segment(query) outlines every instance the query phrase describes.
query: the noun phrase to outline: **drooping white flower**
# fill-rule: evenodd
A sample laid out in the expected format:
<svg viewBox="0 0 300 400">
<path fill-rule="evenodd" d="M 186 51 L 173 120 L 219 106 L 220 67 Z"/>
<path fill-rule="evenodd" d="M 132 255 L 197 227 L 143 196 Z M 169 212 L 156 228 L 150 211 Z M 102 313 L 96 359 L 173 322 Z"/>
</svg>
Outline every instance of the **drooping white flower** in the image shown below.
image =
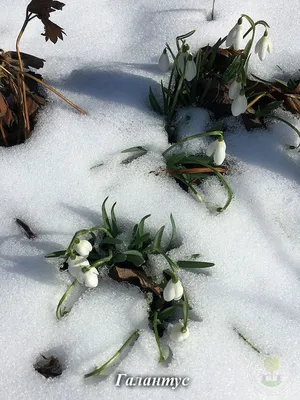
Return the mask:
<svg viewBox="0 0 300 400">
<path fill-rule="evenodd" d="M 158 65 L 161 71 L 163 72 L 167 72 L 169 68 L 170 63 L 168 55 L 166 50 L 165 48 L 159 59 Z"/>
<path fill-rule="evenodd" d="M 74 248 L 74 249 L 80 256 L 87 257 L 92 249 L 92 247 L 91 243 L 87 240 L 79 240 L 79 243 L 75 243 Z"/>
<path fill-rule="evenodd" d="M 98 286 L 98 277 L 99 273 L 96 268 L 93 267 L 83 274 L 82 279 L 83 277 L 83 282 L 80 282 L 78 278 L 78 280 L 81 284 L 82 283 L 84 282 L 85 286 L 90 288 L 94 288 Z"/>
<path fill-rule="evenodd" d="M 182 332 L 183 326 L 184 326 L 182 322 L 179 322 L 173 326 L 170 331 L 170 339 L 175 342 L 181 342 L 189 337 L 190 333 L 189 334 L 189 329 L 187 326 L 185 332 Z"/>
<path fill-rule="evenodd" d="M 189 55 L 188 59 L 186 63 L 185 73 L 184 78 L 189 82 L 191 81 L 196 77 L 197 73 L 197 68 L 195 63 L 192 57 L 192 55 Z"/>
<path fill-rule="evenodd" d="M 183 293 L 183 287 L 180 281 L 178 280 L 175 284 L 172 279 L 170 279 L 164 289 L 163 293 L 163 297 L 165 301 L 169 302 L 173 300 L 178 300 L 182 297 Z"/>
<path fill-rule="evenodd" d="M 83 284 L 87 287 L 88 287 L 92 288 L 97 286 L 98 284 L 98 273 L 97 269 L 93 267 L 86 272 L 83 272 L 82 268 L 91 266 L 89 262 L 85 257 L 81 256 L 76 256 L 76 257 L 73 261 L 70 257 L 68 260 L 68 270 L 71 275 L 77 279 L 79 283 Z"/>
<path fill-rule="evenodd" d="M 183 73 L 184 69 L 185 64 L 187 61 L 189 54 L 189 52 L 187 51 L 183 52 L 182 51 L 178 57 L 177 63 L 179 68 Z"/>
<path fill-rule="evenodd" d="M 235 50 L 238 50 L 242 48 L 243 36 L 243 30 L 242 23 L 242 19 L 240 19 L 237 24 L 233 27 L 227 36 L 226 42 L 226 46 L 228 47 L 233 46 Z"/>
<path fill-rule="evenodd" d="M 248 102 L 247 104 L 247 99 L 244 93 L 243 95 L 239 94 L 234 100 L 232 104 L 231 105 L 231 111 L 233 116 L 237 116 L 243 113 L 247 110 Z"/>
<path fill-rule="evenodd" d="M 234 80 L 231 84 L 229 88 L 229 93 L 228 91 L 229 98 L 233 100 L 238 97 L 238 96 L 240 93 L 242 87 L 241 82 L 237 82 L 237 80 Z"/>
<path fill-rule="evenodd" d="M 224 162 L 226 155 L 226 144 L 224 140 L 221 140 L 217 139 L 208 146 L 206 150 L 206 154 L 210 157 L 210 156 L 214 155 L 214 161 L 215 165 L 220 165 Z"/>
<path fill-rule="evenodd" d="M 272 52 L 273 46 L 268 34 L 268 30 L 266 30 L 264 34 L 258 41 L 256 44 L 255 49 L 255 54 L 258 54 L 259 59 L 262 61 L 264 60 L 267 54 L 267 52 L 270 53 Z"/>
<path fill-rule="evenodd" d="M 166 360 L 169 358 L 170 354 L 170 350 L 169 346 L 165 345 L 163 345 L 161 351 L 162 349 L 162 355 L 165 361 Z"/>
</svg>

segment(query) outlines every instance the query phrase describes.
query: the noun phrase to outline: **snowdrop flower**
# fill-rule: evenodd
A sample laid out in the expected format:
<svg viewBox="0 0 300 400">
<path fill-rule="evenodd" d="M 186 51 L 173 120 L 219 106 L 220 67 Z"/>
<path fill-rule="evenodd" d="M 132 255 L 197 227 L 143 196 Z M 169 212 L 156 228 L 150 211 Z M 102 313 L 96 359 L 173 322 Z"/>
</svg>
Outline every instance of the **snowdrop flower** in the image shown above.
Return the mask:
<svg viewBox="0 0 300 400">
<path fill-rule="evenodd" d="M 224 162 L 226 155 L 226 144 L 224 140 L 223 139 L 221 140 L 217 139 L 208 146 L 206 150 L 206 155 L 210 157 L 211 156 L 214 154 L 214 161 L 215 165 L 220 165 Z"/>
<path fill-rule="evenodd" d="M 93 267 L 86 272 L 82 272 L 82 268 L 91 266 L 89 262 L 85 257 L 81 256 L 75 256 L 77 257 L 73 260 L 69 257 L 68 264 L 68 270 L 71 275 L 77 279 L 79 283 L 84 284 L 88 287 L 93 288 L 91 287 L 96 287 L 98 284 L 98 273 L 97 269 Z"/>
<path fill-rule="evenodd" d="M 96 268 L 93 267 L 84 273 L 80 270 L 82 272 L 78 274 L 77 278 L 79 282 L 79 283 L 83 284 L 84 283 L 86 287 L 93 288 L 97 287 L 98 285 L 98 277 L 99 273 Z"/>
<path fill-rule="evenodd" d="M 170 354 L 170 350 L 169 346 L 166 345 L 162 346 L 161 351 L 161 352 L 164 359 L 165 360 L 167 360 L 169 358 Z"/>
<path fill-rule="evenodd" d="M 226 42 L 226 46 L 228 47 L 233 46 L 235 50 L 237 50 L 241 49 L 242 45 L 243 38 L 243 34 L 242 19 L 240 18 L 237 24 L 232 28 L 227 37 Z"/>
<path fill-rule="evenodd" d="M 248 104 L 247 103 L 247 99 L 244 93 L 243 95 L 239 94 L 234 100 L 232 104 L 231 105 L 231 111 L 233 116 L 237 116 L 245 112 L 247 108 Z"/>
<path fill-rule="evenodd" d="M 74 245 L 74 249 L 80 256 L 87 257 L 92 249 L 92 247 L 91 243 L 87 240 L 79 240 L 79 243 L 77 243 Z"/>
<path fill-rule="evenodd" d="M 242 88 L 241 82 L 237 82 L 237 80 L 234 80 L 231 84 L 229 88 L 229 93 L 228 91 L 229 98 L 233 100 L 238 97 Z"/>
<path fill-rule="evenodd" d="M 163 297 L 165 301 L 169 302 L 173 300 L 178 300 L 182 297 L 183 293 L 183 287 L 180 281 L 178 280 L 175 284 L 172 279 L 170 279 L 164 289 L 163 293 Z"/>
<path fill-rule="evenodd" d="M 158 65 L 161 71 L 163 72 L 167 72 L 169 68 L 169 64 L 170 64 L 168 55 L 166 50 L 165 48 L 159 59 L 159 61 Z"/>
<path fill-rule="evenodd" d="M 272 52 L 273 46 L 268 34 L 268 30 L 266 29 L 264 34 L 261 38 L 256 44 L 255 49 L 255 54 L 258 54 L 259 59 L 262 61 L 264 60 L 267 54 L 267 52 L 270 53 Z"/>
<path fill-rule="evenodd" d="M 195 63 L 192 57 L 192 55 L 189 55 L 186 65 L 184 78 L 189 82 L 193 80 L 197 74 L 197 68 Z"/>
<path fill-rule="evenodd" d="M 181 342 L 189 337 L 190 333 L 189 332 L 189 330 L 187 326 L 185 332 L 182 332 L 183 326 L 184 326 L 182 322 L 179 322 L 173 326 L 170 331 L 170 339 L 175 342 Z"/>
<path fill-rule="evenodd" d="M 179 69 L 183 72 L 184 71 L 184 67 L 189 55 L 189 54 L 186 50 L 185 52 L 181 52 L 179 56 L 177 61 Z"/>
</svg>

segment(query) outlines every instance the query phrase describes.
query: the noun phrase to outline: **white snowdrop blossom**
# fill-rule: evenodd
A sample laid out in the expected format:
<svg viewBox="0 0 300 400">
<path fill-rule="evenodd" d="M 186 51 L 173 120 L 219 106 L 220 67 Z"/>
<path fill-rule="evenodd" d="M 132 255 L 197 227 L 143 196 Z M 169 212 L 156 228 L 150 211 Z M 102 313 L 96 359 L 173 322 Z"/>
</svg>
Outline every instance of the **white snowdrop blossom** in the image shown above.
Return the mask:
<svg viewBox="0 0 300 400">
<path fill-rule="evenodd" d="M 78 278 L 77 278 L 80 283 L 84 283 L 86 287 L 93 288 L 97 287 L 98 285 L 98 277 L 99 273 L 96 268 L 93 267 L 90 269 L 81 276 L 78 275 Z M 79 278 L 82 280 L 80 281 L 79 279 L 78 279 Z"/>
<path fill-rule="evenodd" d="M 237 80 L 234 80 L 231 84 L 229 88 L 229 93 L 228 91 L 229 98 L 233 100 L 238 97 L 242 88 L 241 82 L 237 82 Z"/>
<path fill-rule="evenodd" d="M 170 62 L 169 59 L 166 49 L 165 48 L 159 59 L 159 61 L 158 65 L 160 69 L 162 72 L 166 72 L 168 71 Z"/>
<path fill-rule="evenodd" d="M 187 51 L 183 52 L 182 51 L 178 57 L 177 63 L 180 70 L 183 72 L 184 70 L 185 62 L 186 64 L 189 54 L 189 52 Z"/>
<path fill-rule="evenodd" d="M 86 287 L 88 287 L 92 288 L 97 286 L 98 284 L 98 273 L 97 269 L 93 267 L 86 272 L 82 272 L 82 268 L 91 266 L 89 262 L 85 257 L 81 256 L 76 256 L 76 257 L 73 261 L 70 257 L 68 260 L 68 270 L 71 275 L 77 279 L 80 284 L 85 284 Z"/>
<path fill-rule="evenodd" d="M 183 294 L 183 287 L 180 281 L 178 280 L 175 284 L 171 278 L 165 287 L 163 293 L 163 297 L 165 301 L 169 302 L 173 300 L 180 300 Z"/>
<path fill-rule="evenodd" d="M 163 345 L 161 351 L 162 349 L 162 355 L 165 361 L 166 360 L 169 358 L 170 354 L 170 350 L 169 346 L 165 345 Z"/>
<path fill-rule="evenodd" d="M 74 249 L 80 256 L 87 257 L 92 249 L 92 247 L 91 243 L 87 240 L 79 240 L 79 243 L 77 243 L 74 245 Z"/>
<path fill-rule="evenodd" d="M 184 78 L 189 82 L 193 80 L 196 77 L 197 73 L 197 68 L 195 63 L 191 55 L 190 55 L 186 64 L 186 66 Z"/>
<path fill-rule="evenodd" d="M 187 326 L 185 332 L 182 332 L 183 326 L 184 326 L 182 322 L 179 322 L 173 326 L 170 331 L 170 339 L 175 342 L 181 342 L 189 337 L 190 333 L 189 332 L 189 330 Z"/>
<path fill-rule="evenodd" d="M 270 53 L 272 52 L 273 46 L 268 34 L 268 30 L 266 30 L 264 34 L 258 41 L 256 44 L 255 49 L 255 54 L 258 54 L 259 59 L 262 61 L 264 60 L 267 54 L 267 52 Z"/>
<path fill-rule="evenodd" d="M 206 150 L 206 155 L 210 157 L 210 156 L 214 155 L 214 161 L 215 165 L 220 165 L 224 162 L 226 155 L 226 144 L 224 140 L 221 140 L 217 139 L 208 146 Z"/>
<path fill-rule="evenodd" d="M 247 99 L 244 93 L 242 96 L 240 93 L 233 101 L 231 105 L 231 111 L 233 116 L 237 116 L 245 112 L 247 109 L 248 104 L 247 103 Z"/>
<path fill-rule="evenodd" d="M 228 47 L 233 46 L 235 50 L 238 50 L 242 48 L 243 36 L 243 32 L 242 21 L 239 20 L 237 24 L 232 28 L 227 37 L 226 42 L 226 46 Z"/>
</svg>

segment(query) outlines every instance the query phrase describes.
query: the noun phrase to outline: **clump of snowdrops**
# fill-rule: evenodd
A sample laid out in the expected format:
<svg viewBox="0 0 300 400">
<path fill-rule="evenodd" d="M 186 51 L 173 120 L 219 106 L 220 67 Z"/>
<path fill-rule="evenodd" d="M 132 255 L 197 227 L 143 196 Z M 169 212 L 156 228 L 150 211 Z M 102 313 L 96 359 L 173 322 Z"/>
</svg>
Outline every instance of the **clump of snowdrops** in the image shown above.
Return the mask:
<svg viewBox="0 0 300 400">
<path fill-rule="evenodd" d="M 99 270 L 101 269 L 114 280 L 137 286 L 144 292 L 148 307 L 149 324 L 154 333 L 158 348 L 160 362 L 166 361 L 169 357 L 168 337 L 172 342 L 181 342 L 189 337 L 189 315 L 190 307 L 187 294 L 179 275 L 180 271 L 187 268 L 192 269 L 213 267 L 213 263 L 194 261 L 199 255 L 194 255 L 187 260 L 173 260 L 169 252 L 175 247 L 176 233 L 176 226 L 172 214 L 170 218 L 172 230 L 170 239 L 163 238 L 165 226 L 162 226 L 153 236 L 145 227 L 145 222 L 151 215 L 146 215 L 133 228 L 130 240 L 124 238 L 120 229 L 114 210 L 116 203 L 112 207 L 109 216 L 106 210 L 106 199 L 102 206 L 102 225 L 81 230 L 75 233 L 67 249 L 48 254 L 46 258 L 59 258 L 61 262 L 61 270 L 69 274 L 73 280 L 57 305 L 56 315 L 59 320 L 71 311 L 64 305 L 72 289 L 78 284 L 90 289 L 98 287 L 99 281 Z M 140 330 L 136 329 L 112 358 L 100 367 L 85 375 L 86 377 L 105 374 L 107 370 L 117 359 L 125 348 L 138 337 Z M 153 255 L 160 255 L 165 261 L 166 267 L 158 278 L 153 270 Z"/>
</svg>

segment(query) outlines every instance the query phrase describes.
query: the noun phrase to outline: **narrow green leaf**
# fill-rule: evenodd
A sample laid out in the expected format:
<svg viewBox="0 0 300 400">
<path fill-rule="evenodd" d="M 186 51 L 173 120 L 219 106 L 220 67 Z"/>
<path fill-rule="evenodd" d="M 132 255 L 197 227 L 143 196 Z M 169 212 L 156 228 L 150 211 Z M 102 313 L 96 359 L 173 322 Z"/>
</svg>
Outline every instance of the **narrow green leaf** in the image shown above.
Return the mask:
<svg viewBox="0 0 300 400">
<path fill-rule="evenodd" d="M 153 241 L 153 250 L 158 251 L 162 250 L 161 249 L 161 243 L 164 230 L 165 226 L 162 226 L 156 234 Z"/>
<path fill-rule="evenodd" d="M 138 252 L 140 251 L 132 250 L 128 250 L 122 253 L 122 254 L 126 255 L 126 260 L 133 263 L 134 265 L 138 267 L 145 263 L 145 259 L 143 257 L 142 253 Z"/>
<path fill-rule="evenodd" d="M 115 245 L 122 244 L 122 240 L 115 238 L 106 237 L 102 240 L 101 244 L 110 244 Z"/>
<path fill-rule="evenodd" d="M 206 268 L 211 267 L 215 265 L 214 263 L 205 262 L 191 261 L 177 261 L 178 266 L 181 268 L 185 269 L 185 268 L 189 269 L 196 268 Z"/>
<path fill-rule="evenodd" d="M 171 306 L 165 309 L 158 313 L 158 319 L 162 321 L 165 320 L 174 314 L 177 309 L 182 307 L 182 305 L 181 304 L 178 304 Z"/>
<path fill-rule="evenodd" d="M 104 201 L 102 205 L 102 216 L 105 229 L 108 229 L 106 230 L 111 231 L 111 228 L 110 223 L 106 209 L 105 204 L 108 199 L 108 196 Z"/>
<path fill-rule="evenodd" d="M 138 225 L 138 232 L 139 236 L 143 236 L 144 234 L 144 226 L 145 220 L 151 216 L 151 214 L 147 214 L 149 215 L 144 216 L 141 220 Z"/>
<path fill-rule="evenodd" d="M 116 255 L 115 255 L 112 260 L 114 264 L 120 263 L 126 261 L 127 257 L 125 254 L 121 253 L 120 253 Z"/>
<path fill-rule="evenodd" d="M 162 115 L 163 115 L 162 109 L 161 108 L 158 102 L 155 97 L 151 88 L 150 86 L 149 91 L 149 98 L 150 104 L 154 112 L 158 113 Z"/>
<path fill-rule="evenodd" d="M 115 238 L 119 232 L 118 226 L 117 224 L 117 220 L 115 214 L 114 209 L 116 205 L 116 203 L 114 203 L 111 210 L 111 214 L 112 230 L 112 234 Z"/>
<path fill-rule="evenodd" d="M 176 236 L 176 226 L 172 213 L 170 215 L 170 219 L 172 227 L 172 232 L 170 241 L 168 246 L 167 249 L 170 250 L 174 244 L 174 243 Z"/>
<path fill-rule="evenodd" d="M 132 147 L 124 150 L 120 152 L 123 153 L 139 152 L 141 152 L 147 153 L 147 150 L 141 146 L 135 146 L 137 147 Z"/>
<path fill-rule="evenodd" d="M 62 250 L 64 251 L 58 251 L 50 253 L 45 256 L 47 258 L 65 257 L 66 257 L 66 250 Z"/>
</svg>

